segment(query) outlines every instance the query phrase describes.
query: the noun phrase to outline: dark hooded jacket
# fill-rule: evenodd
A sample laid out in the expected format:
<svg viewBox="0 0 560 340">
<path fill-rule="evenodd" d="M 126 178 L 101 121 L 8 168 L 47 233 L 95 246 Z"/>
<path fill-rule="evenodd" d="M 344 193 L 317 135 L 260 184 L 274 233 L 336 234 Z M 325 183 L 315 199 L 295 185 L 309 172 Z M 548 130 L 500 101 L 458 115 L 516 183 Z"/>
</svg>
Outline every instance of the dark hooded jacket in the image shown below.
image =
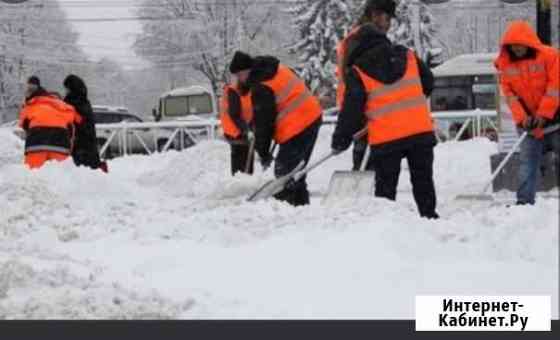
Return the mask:
<svg viewBox="0 0 560 340">
<path fill-rule="evenodd" d="M 407 70 L 407 56 L 409 49 L 403 46 L 392 44 L 385 34 L 381 33 L 371 25 L 364 25 L 356 35 L 354 40 L 349 48 L 344 75 L 346 87 L 343 104 L 333 138 L 333 149 L 346 149 L 352 144 L 352 136 L 364 127 L 365 116 L 364 109 L 366 105 L 368 96 L 364 85 L 358 73 L 352 66 L 357 66 L 370 77 L 386 84 L 391 84 L 401 79 Z M 434 133 L 430 132 L 409 137 L 381 145 L 374 146 L 377 153 L 397 151 L 417 144 L 436 145 L 436 139 Z M 434 77 L 428 66 L 417 57 L 424 94 L 430 96 L 434 86 Z"/>
<path fill-rule="evenodd" d="M 261 158 L 266 159 L 270 158 L 269 152 L 274 134 L 276 118 L 278 113 L 277 111 L 275 94 L 271 88 L 261 83 L 270 80 L 277 74 L 280 62 L 277 58 L 269 56 L 263 56 L 254 58 L 253 65 L 244 89 L 241 91 L 251 91 L 251 99 L 253 104 L 255 131 L 255 149 Z"/>
<path fill-rule="evenodd" d="M 74 146 L 72 154 L 74 161 L 78 166 L 82 165 L 97 169 L 101 164 L 98 150 L 95 126 L 92 107 L 88 99 L 87 87 L 82 79 L 74 75 L 69 75 L 64 82 L 64 86 L 69 91 L 64 101 L 73 106 L 83 119 L 83 123 L 76 127 Z"/>
</svg>

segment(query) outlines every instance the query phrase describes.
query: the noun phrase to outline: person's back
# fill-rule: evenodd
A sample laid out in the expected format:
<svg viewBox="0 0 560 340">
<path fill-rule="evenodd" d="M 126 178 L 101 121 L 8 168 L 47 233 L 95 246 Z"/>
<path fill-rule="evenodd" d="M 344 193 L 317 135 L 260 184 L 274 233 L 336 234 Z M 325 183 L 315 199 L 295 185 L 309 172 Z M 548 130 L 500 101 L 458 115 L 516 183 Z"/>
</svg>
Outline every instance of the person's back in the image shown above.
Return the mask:
<svg viewBox="0 0 560 340">
<path fill-rule="evenodd" d="M 61 100 L 47 93 L 36 80 L 30 79 L 30 89 L 24 106 L 20 114 L 19 125 L 26 131 L 25 160 L 26 164 L 31 168 L 39 168 L 47 161 L 52 160 L 63 161 L 70 155 L 72 147 L 72 133 L 74 124 L 81 122 L 81 118 L 74 108 Z"/>
</svg>

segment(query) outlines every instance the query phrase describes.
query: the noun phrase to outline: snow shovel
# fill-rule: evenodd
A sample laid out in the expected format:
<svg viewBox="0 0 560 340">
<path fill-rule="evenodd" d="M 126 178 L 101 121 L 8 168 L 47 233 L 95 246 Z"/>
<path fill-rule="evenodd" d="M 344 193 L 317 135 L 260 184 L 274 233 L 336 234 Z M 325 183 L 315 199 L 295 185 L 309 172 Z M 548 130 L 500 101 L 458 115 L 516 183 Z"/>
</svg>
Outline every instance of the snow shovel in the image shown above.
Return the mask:
<svg viewBox="0 0 560 340">
<path fill-rule="evenodd" d="M 251 133 L 250 132 L 248 137 L 249 141 L 249 148 L 244 173 L 247 174 L 249 173 L 251 166 L 254 160 L 255 142 L 255 136 Z"/>
<path fill-rule="evenodd" d="M 494 181 L 503 169 L 507 164 L 519 147 L 528 136 L 528 132 L 526 130 L 522 135 L 504 159 L 499 165 L 495 172 L 492 174 L 491 178 L 479 194 L 463 194 L 456 197 L 456 200 L 462 200 L 485 201 L 493 201 L 494 199 L 492 195 L 486 193 Z"/>
<path fill-rule="evenodd" d="M 370 157 L 371 149 L 368 145 L 359 171 L 336 171 L 331 178 L 331 179 L 327 193 L 323 200 L 323 203 L 327 203 L 330 199 L 337 197 L 355 197 L 372 196 L 375 182 L 375 173 L 372 171 L 365 171 Z M 358 132 L 354 137 L 354 141 L 358 140 L 367 134 L 367 128 Z"/>
<path fill-rule="evenodd" d="M 286 175 L 270 181 L 265 184 L 253 194 L 248 198 L 248 202 L 254 202 L 272 197 L 280 192 L 285 189 L 286 185 L 292 181 L 298 181 L 305 175 L 319 166 L 331 158 L 336 154 L 331 151 L 316 162 L 306 168 L 305 167 L 305 163 L 303 160 L 293 171 Z"/>
<path fill-rule="evenodd" d="M 491 178 L 479 194 L 465 194 L 457 196 L 456 200 L 486 201 L 493 201 L 494 197 L 490 194 L 487 194 L 487 192 L 497 177 L 503 169 L 507 164 L 519 147 L 529 135 L 529 131 L 525 131 L 502 162 L 501 162 L 496 170 L 492 175 Z M 555 125 L 544 129 L 543 133 L 548 134 L 556 131 L 560 129 L 560 125 Z"/>
</svg>

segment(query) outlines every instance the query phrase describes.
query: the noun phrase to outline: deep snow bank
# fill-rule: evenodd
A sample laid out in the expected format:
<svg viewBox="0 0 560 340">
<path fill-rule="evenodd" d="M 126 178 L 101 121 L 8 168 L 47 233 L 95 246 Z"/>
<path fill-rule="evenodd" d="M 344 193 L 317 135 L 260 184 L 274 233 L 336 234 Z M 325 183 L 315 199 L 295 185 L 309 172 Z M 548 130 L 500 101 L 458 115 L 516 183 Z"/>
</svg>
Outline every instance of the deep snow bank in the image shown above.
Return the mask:
<svg viewBox="0 0 560 340">
<path fill-rule="evenodd" d="M 49 165 L 38 171 L 29 171 L 21 165 L 22 142 L 0 130 L 0 177 L 0 278 L 0 317 L 38 318 L 53 315 L 63 318 L 224 317 L 318 317 L 411 318 L 415 293 L 553 295 L 555 312 L 558 286 L 558 199 L 539 199 L 538 206 L 507 208 L 480 203 L 457 202 L 452 199 L 459 193 L 480 191 L 490 172 L 489 156 L 496 151 L 496 145 L 482 139 L 466 142 L 441 144 L 436 150 L 435 176 L 443 219 L 433 222 L 418 218 L 404 161 L 398 203 L 373 198 L 357 200 L 343 199 L 327 206 L 320 204 L 333 171 L 351 168 L 351 151 L 341 155 L 310 175 L 313 206 L 296 209 L 275 200 L 248 204 L 245 197 L 273 175 L 257 169 L 256 175 L 230 177 L 229 148 L 223 141 L 206 142 L 184 152 L 121 158 L 110 163 L 110 174 L 74 167 L 71 161 Z M 314 159 L 329 151 L 331 128 L 325 127 L 321 132 Z"/>
</svg>

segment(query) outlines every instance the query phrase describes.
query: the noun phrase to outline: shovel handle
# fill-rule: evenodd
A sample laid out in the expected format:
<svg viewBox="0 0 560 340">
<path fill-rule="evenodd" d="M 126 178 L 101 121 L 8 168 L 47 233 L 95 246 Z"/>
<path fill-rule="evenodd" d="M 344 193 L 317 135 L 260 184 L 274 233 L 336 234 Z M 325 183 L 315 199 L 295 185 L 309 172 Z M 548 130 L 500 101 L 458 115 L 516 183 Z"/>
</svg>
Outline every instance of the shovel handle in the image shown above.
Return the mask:
<svg viewBox="0 0 560 340">
<path fill-rule="evenodd" d="M 512 149 L 506 157 L 500 164 L 496 170 L 492 175 L 491 180 L 485 185 L 483 193 L 486 193 L 494 181 L 509 161 L 513 155 L 528 136 L 530 131 L 525 131 L 518 140 L 516 144 L 512 148 Z M 544 134 L 546 135 L 554 132 L 560 130 L 560 124 L 550 126 L 544 129 Z"/>
<path fill-rule="evenodd" d="M 366 136 L 368 132 L 368 127 L 366 127 L 364 128 L 353 135 L 353 140 L 356 141 Z"/>
<path fill-rule="evenodd" d="M 245 167 L 245 173 L 249 173 L 250 168 L 252 163 L 253 163 L 254 154 L 255 144 L 255 140 L 254 136 L 251 138 L 249 138 L 249 150 L 248 150 L 246 162 Z"/>
<path fill-rule="evenodd" d="M 371 154 L 371 146 L 367 144 L 365 153 L 364 158 L 361 165 L 360 170 L 362 172 L 366 171 L 367 165 L 368 165 Z"/>
<path fill-rule="evenodd" d="M 335 156 L 335 152 L 329 152 L 328 154 L 324 156 L 316 162 L 304 169 L 300 171 L 293 176 L 294 180 L 297 181 L 302 178 L 302 177 L 308 173 L 321 165 L 334 156 Z"/>
<path fill-rule="evenodd" d="M 487 184 L 485 186 L 482 192 L 484 194 L 486 193 L 494 181 L 509 161 L 513 155 L 528 136 L 528 132 L 526 130 L 518 140 L 506 157 L 499 165 L 495 172 L 493 173 L 491 178 Z"/>
</svg>

